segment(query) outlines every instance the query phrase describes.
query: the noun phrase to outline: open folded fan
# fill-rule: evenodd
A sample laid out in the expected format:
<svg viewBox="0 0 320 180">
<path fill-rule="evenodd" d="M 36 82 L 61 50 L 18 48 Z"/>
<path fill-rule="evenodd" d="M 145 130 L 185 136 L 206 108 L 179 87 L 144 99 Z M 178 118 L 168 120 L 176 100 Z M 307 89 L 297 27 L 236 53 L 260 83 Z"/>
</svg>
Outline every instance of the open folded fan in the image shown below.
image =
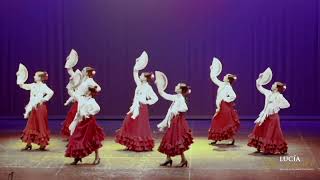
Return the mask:
<svg viewBox="0 0 320 180">
<path fill-rule="evenodd" d="M 78 56 L 77 52 L 73 49 L 72 49 L 69 55 L 66 59 L 65 68 L 73 68 L 78 62 Z"/>
<path fill-rule="evenodd" d="M 157 88 L 161 90 L 165 90 L 166 89 L 168 84 L 168 80 L 165 74 L 159 71 L 155 71 L 155 76 L 156 78 L 155 82 L 157 86 Z"/>
<path fill-rule="evenodd" d="M 221 73 L 222 69 L 222 65 L 219 59 L 215 57 L 214 57 L 211 65 L 210 68 L 211 69 L 210 74 L 211 76 L 215 76 L 215 77 L 219 75 Z"/>
<path fill-rule="evenodd" d="M 145 68 L 147 66 L 148 62 L 148 55 L 144 50 L 141 55 L 136 59 L 136 62 L 134 67 L 135 69 L 140 71 L 141 70 Z"/>
<path fill-rule="evenodd" d="M 19 67 L 19 68 L 16 74 L 17 76 L 17 84 L 22 84 L 26 82 L 28 78 L 28 71 L 26 67 L 22 64 L 20 62 Z"/>
<path fill-rule="evenodd" d="M 272 70 L 268 67 L 262 74 L 262 76 L 260 80 L 259 79 L 259 84 L 264 85 L 268 84 L 272 79 L 273 73 L 272 75 Z"/>
</svg>

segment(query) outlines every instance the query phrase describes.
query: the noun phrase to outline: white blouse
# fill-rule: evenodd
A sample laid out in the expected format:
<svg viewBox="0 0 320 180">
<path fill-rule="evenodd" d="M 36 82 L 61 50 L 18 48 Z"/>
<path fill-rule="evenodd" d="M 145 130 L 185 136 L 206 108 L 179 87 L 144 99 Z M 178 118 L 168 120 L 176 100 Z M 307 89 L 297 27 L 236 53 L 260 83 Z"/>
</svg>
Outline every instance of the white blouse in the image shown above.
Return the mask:
<svg viewBox="0 0 320 180">
<path fill-rule="evenodd" d="M 78 106 L 77 112 L 74 119 L 70 125 L 69 128 L 71 136 L 72 135 L 78 123 L 82 121 L 84 118 L 88 118 L 95 115 L 100 112 L 100 107 L 96 101 L 95 100 L 95 99 L 90 96 L 77 96 Z"/>
<path fill-rule="evenodd" d="M 76 87 L 67 87 L 68 93 L 70 96 L 70 98 L 65 102 L 65 106 L 72 102 L 74 102 L 76 100 L 73 94 L 76 93 L 76 94 L 81 96 L 85 95 L 89 92 L 89 88 L 92 88 L 97 87 L 96 89 L 98 92 L 101 91 L 101 87 L 91 78 L 85 77 L 83 77 L 80 83 L 81 84 Z"/>
<path fill-rule="evenodd" d="M 257 88 L 261 93 L 265 95 L 265 102 L 264 109 L 260 112 L 259 116 L 255 121 L 255 123 L 259 123 L 259 125 L 260 125 L 264 122 L 267 117 L 273 114 L 277 113 L 282 109 L 290 107 L 290 105 L 288 101 L 286 100 L 282 94 L 278 92 L 274 92 L 270 90 L 265 89 L 263 86 L 257 83 Z"/>
<path fill-rule="evenodd" d="M 179 113 L 188 111 L 188 108 L 184 97 L 180 94 L 172 95 L 168 94 L 163 91 L 161 91 L 159 92 L 162 97 L 167 100 L 172 101 L 172 103 L 170 107 L 169 108 L 164 120 L 156 126 L 160 129 L 161 132 L 164 128 L 169 127 L 170 127 L 171 121 L 172 120 L 174 116 L 178 115 Z"/>
<path fill-rule="evenodd" d="M 156 94 L 153 90 L 151 86 L 146 82 L 144 82 L 142 83 L 138 76 L 138 71 L 134 71 L 134 79 L 136 83 L 137 86 L 135 90 L 135 93 L 132 105 L 130 108 L 129 112 L 126 114 L 132 113 L 132 118 L 135 119 L 139 114 L 140 107 L 140 103 L 143 104 L 151 105 L 155 104 L 158 100 L 158 98 Z"/>
<path fill-rule="evenodd" d="M 69 128 L 70 132 L 73 133 L 78 123 L 82 121 L 84 118 L 88 118 L 95 115 L 100 111 L 100 107 L 96 101 L 95 100 L 89 93 L 89 88 L 93 88 L 97 86 L 96 91 L 101 91 L 101 87 L 91 78 L 85 77 L 85 79 L 84 79 L 76 90 L 77 91 L 70 91 L 71 95 L 78 103 L 77 112 L 73 121 L 70 125 Z"/>
<path fill-rule="evenodd" d="M 232 87 L 229 82 L 225 82 L 221 81 L 216 77 L 211 77 L 212 81 L 219 87 L 217 91 L 216 104 L 216 111 L 217 113 L 220 109 L 221 100 L 222 101 L 228 102 L 232 102 L 236 99 L 236 95 Z"/>
<path fill-rule="evenodd" d="M 84 78 L 79 86 L 79 87 L 76 88 L 76 92 L 75 93 L 80 96 L 84 96 L 85 95 L 89 92 L 89 88 L 93 88 L 96 87 L 96 91 L 98 92 L 101 91 L 101 87 L 92 79 L 94 78 L 85 77 Z"/>
<path fill-rule="evenodd" d="M 31 91 L 30 92 L 30 97 L 29 102 L 25 108 L 25 111 L 24 118 L 28 118 L 29 114 L 32 110 L 32 109 L 36 107 L 37 105 L 50 100 L 52 97 L 54 93 L 45 83 L 39 82 L 37 83 L 26 84 L 22 84 L 19 86 L 23 89 Z"/>
</svg>

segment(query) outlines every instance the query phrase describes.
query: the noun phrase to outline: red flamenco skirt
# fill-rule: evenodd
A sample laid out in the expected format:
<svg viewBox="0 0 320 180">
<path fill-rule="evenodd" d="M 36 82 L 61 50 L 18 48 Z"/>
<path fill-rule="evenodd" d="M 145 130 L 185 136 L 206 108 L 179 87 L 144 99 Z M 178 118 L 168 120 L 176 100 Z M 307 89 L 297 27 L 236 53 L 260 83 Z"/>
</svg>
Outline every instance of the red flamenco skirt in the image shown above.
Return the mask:
<svg viewBox="0 0 320 180">
<path fill-rule="evenodd" d="M 240 123 L 238 114 L 234 107 L 236 103 L 232 102 L 228 103 L 224 101 L 222 101 L 220 107 L 220 109 L 216 116 L 214 116 L 211 122 L 211 126 L 209 130 L 209 132 L 208 139 L 211 140 L 216 141 L 220 141 L 229 139 L 233 138 L 233 137 L 238 130 L 240 126 Z"/>
<path fill-rule="evenodd" d="M 144 151 L 152 151 L 152 150 L 154 146 L 154 141 L 152 137 L 152 132 L 149 123 L 149 117 L 148 106 L 144 104 L 141 104 L 140 107 L 139 116 L 134 119 L 131 118 L 132 114 L 131 113 L 126 116 L 123 122 L 122 126 L 116 133 L 115 142 L 125 146 L 131 151 L 141 152 Z"/>
<path fill-rule="evenodd" d="M 186 121 L 184 113 L 180 113 L 180 114 L 174 117 L 171 122 L 170 128 L 167 129 L 164 136 L 163 136 L 162 140 L 158 149 L 158 151 L 162 153 L 172 157 L 177 155 L 181 155 L 184 151 L 188 150 L 190 145 L 193 143 L 193 139 L 191 130 L 188 125 L 187 121 Z"/>
<path fill-rule="evenodd" d="M 49 144 L 50 136 L 50 131 L 48 127 L 48 111 L 47 106 L 44 102 L 43 104 L 39 104 L 36 108 L 33 108 L 29 115 L 28 119 L 27 124 L 21 136 L 21 140 L 26 143 L 31 144 L 29 143 L 34 143 L 39 145 L 42 146 L 46 146 Z"/>
<path fill-rule="evenodd" d="M 284 138 L 280 125 L 280 119 L 278 114 L 277 113 L 267 117 L 265 121 L 264 121 L 260 127 L 257 123 L 253 130 L 253 132 L 249 135 L 249 139 L 248 146 L 256 148 L 266 154 L 284 154 L 288 151 L 287 143 Z"/>
<path fill-rule="evenodd" d="M 62 136 L 66 137 L 70 137 L 70 132 L 69 127 L 73 120 L 77 112 L 78 103 L 76 102 L 74 102 L 71 107 L 66 117 L 66 118 L 62 124 L 62 127 L 61 132 Z"/>
<path fill-rule="evenodd" d="M 97 150 L 102 147 L 102 140 L 103 142 L 105 136 L 102 128 L 97 124 L 96 119 L 94 116 L 91 117 L 83 120 L 77 125 L 75 130 L 73 134 L 69 137 L 69 142 L 65 155 L 67 157 L 79 158 L 83 158 L 89 155 L 93 152 Z"/>
</svg>

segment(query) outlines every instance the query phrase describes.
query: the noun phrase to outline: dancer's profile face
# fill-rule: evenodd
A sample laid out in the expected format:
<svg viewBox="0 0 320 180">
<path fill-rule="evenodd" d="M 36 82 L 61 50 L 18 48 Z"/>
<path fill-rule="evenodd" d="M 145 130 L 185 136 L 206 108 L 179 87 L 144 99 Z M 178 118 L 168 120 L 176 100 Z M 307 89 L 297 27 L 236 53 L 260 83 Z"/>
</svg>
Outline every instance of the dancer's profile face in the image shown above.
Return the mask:
<svg viewBox="0 0 320 180">
<path fill-rule="evenodd" d="M 84 67 L 81 72 L 83 77 L 86 77 L 87 75 L 87 69 L 88 68 Z"/>
<path fill-rule="evenodd" d="M 40 74 L 38 73 L 39 72 L 35 73 L 34 78 L 35 83 L 36 82 L 40 82 L 41 80 Z"/>
<path fill-rule="evenodd" d="M 275 92 L 276 90 L 277 92 L 277 83 L 276 82 L 274 83 L 273 84 L 271 88 L 271 90 Z"/>
<path fill-rule="evenodd" d="M 224 83 L 225 82 L 229 82 L 228 76 L 230 75 L 228 74 L 226 74 L 223 78 Z"/>
<path fill-rule="evenodd" d="M 175 92 L 177 93 L 181 93 L 181 89 L 180 84 L 177 84 L 175 87 Z"/>
</svg>

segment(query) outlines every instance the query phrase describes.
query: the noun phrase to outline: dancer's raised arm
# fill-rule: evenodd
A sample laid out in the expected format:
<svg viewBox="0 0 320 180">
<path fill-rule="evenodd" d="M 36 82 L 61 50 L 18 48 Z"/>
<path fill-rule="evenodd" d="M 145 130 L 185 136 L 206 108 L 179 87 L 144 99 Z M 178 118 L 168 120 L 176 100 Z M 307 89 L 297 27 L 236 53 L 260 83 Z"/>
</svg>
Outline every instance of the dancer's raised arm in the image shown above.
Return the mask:
<svg viewBox="0 0 320 180">
<path fill-rule="evenodd" d="M 160 96 L 167 100 L 172 101 L 176 100 L 175 99 L 175 95 L 167 94 L 164 90 L 158 89 L 158 94 L 159 92 Z"/>
<path fill-rule="evenodd" d="M 222 86 L 223 85 L 223 81 L 219 80 L 217 76 L 210 75 L 210 77 L 213 83 L 217 85 L 218 86 Z"/>
<path fill-rule="evenodd" d="M 28 84 L 22 83 L 24 84 L 19 84 L 19 87 L 25 90 L 31 90 L 31 88 L 32 84 Z"/>
<path fill-rule="evenodd" d="M 259 92 L 265 95 L 268 95 L 266 94 L 270 93 L 270 91 L 266 89 L 261 85 L 259 81 L 261 80 L 259 79 L 263 76 L 261 74 L 258 79 L 256 81 L 256 86 Z"/>
<path fill-rule="evenodd" d="M 67 71 L 68 73 L 71 77 L 74 76 L 74 72 L 75 73 L 73 69 L 74 68 L 67 68 Z"/>
<path fill-rule="evenodd" d="M 137 86 L 141 84 L 141 81 L 139 77 L 139 71 L 138 70 L 134 68 L 133 70 L 133 74 L 134 80 Z"/>
</svg>

